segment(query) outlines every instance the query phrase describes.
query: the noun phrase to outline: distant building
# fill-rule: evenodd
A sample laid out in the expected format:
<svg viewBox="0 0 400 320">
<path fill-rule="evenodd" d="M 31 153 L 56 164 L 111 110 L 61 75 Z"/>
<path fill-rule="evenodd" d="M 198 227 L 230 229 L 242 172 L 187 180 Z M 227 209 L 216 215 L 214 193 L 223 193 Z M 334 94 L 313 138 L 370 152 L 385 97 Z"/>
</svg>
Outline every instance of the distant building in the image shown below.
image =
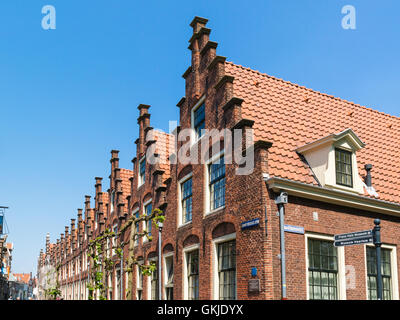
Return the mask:
<svg viewBox="0 0 400 320">
<path fill-rule="evenodd" d="M 33 287 L 32 274 L 30 273 L 25 273 L 17 274 L 19 273 L 15 273 L 10 275 L 9 280 L 9 295 L 13 297 L 15 299 L 19 298 L 21 300 L 26 300 L 33 296 Z"/>
<path fill-rule="evenodd" d="M 0 239 L 0 252 L 1 256 L 0 263 L 1 261 L 0 276 L 0 300 L 4 300 L 8 299 L 8 282 L 11 270 L 12 257 L 13 247 L 13 243 L 9 243 L 5 242 L 7 237 L 8 236 L 2 236 L 4 237 Z"/>
</svg>

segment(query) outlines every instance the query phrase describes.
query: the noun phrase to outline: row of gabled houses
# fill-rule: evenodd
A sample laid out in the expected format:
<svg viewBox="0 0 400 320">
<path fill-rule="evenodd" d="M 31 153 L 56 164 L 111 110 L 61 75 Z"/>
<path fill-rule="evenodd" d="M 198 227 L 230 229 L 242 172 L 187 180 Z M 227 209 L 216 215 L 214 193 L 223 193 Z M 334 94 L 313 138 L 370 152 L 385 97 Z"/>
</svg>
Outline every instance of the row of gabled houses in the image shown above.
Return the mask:
<svg viewBox="0 0 400 320">
<path fill-rule="evenodd" d="M 400 183 L 399 118 L 285 81 L 233 63 L 216 54 L 217 43 L 209 39 L 211 30 L 206 27 L 207 19 L 195 17 L 191 24 L 194 33 L 190 39 L 191 64 L 183 75 L 185 82 L 185 95 L 177 104 L 180 111 L 180 124 L 171 135 L 151 128 L 149 105 L 139 105 L 139 137 L 136 141 L 136 152 L 130 169 L 119 168 L 119 151 L 111 151 L 111 169 L 107 191 L 102 178 L 95 178 L 94 197 L 85 196 L 84 209 L 78 209 L 77 215 L 54 244 L 47 240 L 46 250 L 39 255 L 38 270 L 47 266 L 58 266 L 58 279 L 62 298 L 67 299 L 88 299 L 91 262 L 87 251 L 89 242 L 108 230 L 119 231 L 130 218 L 149 214 L 157 207 L 166 217 L 161 233 L 150 220 L 135 225 L 136 231 L 151 233 L 152 238 L 142 237 L 131 247 L 123 246 L 123 261 L 127 260 L 131 249 L 139 263 L 147 265 L 152 261 L 161 266 L 161 273 L 155 271 L 145 276 L 138 265 L 128 271 L 114 249 L 107 253 L 113 261 L 112 270 L 105 272 L 106 299 L 115 299 L 213 299 L 377 299 L 377 274 L 375 249 L 371 243 L 348 246 L 335 246 L 334 235 L 372 229 L 375 219 L 379 219 L 382 233 L 382 271 L 384 299 L 399 299 Z M 230 130 L 214 139 L 202 129 Z M 129 241 L 129 230 L 112 240 L 116 244 Z M 179 161 L 190 152 L 194 161 Z M 232 138 L 237 133 L 240 140 Z"/>
</svg>

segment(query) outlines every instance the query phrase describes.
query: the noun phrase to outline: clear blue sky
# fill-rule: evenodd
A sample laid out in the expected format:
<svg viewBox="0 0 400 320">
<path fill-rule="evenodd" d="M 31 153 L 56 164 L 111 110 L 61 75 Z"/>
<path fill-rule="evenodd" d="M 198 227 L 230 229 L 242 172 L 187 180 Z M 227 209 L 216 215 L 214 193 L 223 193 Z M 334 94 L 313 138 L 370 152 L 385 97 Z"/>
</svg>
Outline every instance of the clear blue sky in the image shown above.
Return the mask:
<svg viewBox="0 0 400 320">
<path fill-rule="evenodd" d="M 168 120 L 178 120 L 176 104 L 184 94 L 184 80 L 180 77 L 190 64 L 190 53 L 187 47 L 191 32 L 189 24 L 195 15 L 208 18 L 212 41 L 219 42 L 218 53 L 229 60 L 299 84 L 395 115 L 399 115 L 400 52 L 400 2 L 396 0 L 379 2 L 366 0 L 330 1 L 266 1 L 194 1 L 68 0 L 1 0 L 0 8 L 0 205 L 10 206 L 6 219 L 10 230 L 9 239 L 15 246 L 13 265 L 14 272 L 35 272 L 38 253 L 45 244 L 45 235 L 49 231 L 54 242 L 76 214 L 76 208 L 82 208 L 85 194 L 94 195 L 94 176 L 105 177 L 104 189 L 108 188 L 110 149 L 120 149 L 120 167 L 131 168 L 137 130 L 138 103 L 151 104 L 152 126 L 168 131 Z M 56 7 L 57 30 L 44 31 L 41 27 L 42 7 L 48 3 Z M 344 30 L 341 26 L 341 9 L 346 3 L 356 7 L 357 30 Z"/>
</svg>

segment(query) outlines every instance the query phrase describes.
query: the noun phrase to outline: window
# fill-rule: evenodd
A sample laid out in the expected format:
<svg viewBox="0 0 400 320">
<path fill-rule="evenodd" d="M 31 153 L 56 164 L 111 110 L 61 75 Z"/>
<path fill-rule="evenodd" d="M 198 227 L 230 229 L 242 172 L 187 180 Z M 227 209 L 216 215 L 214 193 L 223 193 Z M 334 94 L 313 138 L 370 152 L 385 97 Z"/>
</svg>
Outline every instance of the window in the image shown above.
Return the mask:
<svg viewBox="0 0 400 320">
<path fill-rule="evenodd" d="M 383 300 L 392 300 L 392 289 L 391 282 L 392 284 L 391 268 L 391 250 L 389 249 L 381 248 L 381 263 L 382 281 L 383 287 L 382 286 L 383 295 Z M 377 300 L 377 280 L 376 251 L 375 247 L 371 247 L 367 246 L 367 273 L 368 295 L 369 300 Z"/>
<path fill-rule="evenodd" d="M 111 300 L 112 300 L 112 280 L 111 273 L 108 277 L 108 299 Z"/>
<path fill-rule="evenodd" d="M 152 232 L 152 220 L 148 220 L 147 222 L 145 221 L 146 226 L 146 230 L 148 233 L 148 237 L 151 237 L 152 235 L 151 230 Z M 152 206 L 151 201 L 149 204 L 145 205 L 145 214 L 146 216 L 150 216 L 152 213 Z M 147 237 L 143 238 L 147 241 Z"/>
<path fill-rule="evenodd" d="M 198 300 L 199 298 L 199 250 L 195 250 L 188 253 L 187 254 L 187 259 L 186 257 L 187 265 L 187 271 L 188 291 L 188 299 L 191 300 Z"/>
<path fill-rule="evenodd" d="M 218 244 L 218 266 L 219 288 L 219 300 L 232 300 L 236 298 L 236 246 L 235 239 L 231 241 L 225 242 Z"/>
<path fill-rule="evenodd" d="M 327 300 L 334 300 L 338 299 L 338 261 L 337 248 L 333 246 L 333 242 L 322 240 L 308 238 L 308 269 L 309 299 Z"/>
<path fill-rule="evenodd" d="M 121 299 L 120 295 L 121 291 L 120 292 L 121 284 L 121 273 L 119 269 L 116 269 L 115 272 L 116 273 L 115 280 L 115 299 L 113 300 L 119 300 Z"/>
<path fill-rule="evenodd" d="M 165 296 L 166 300 L 173 300 L 173 278 L 174 274 L 173 265 L 173 256 L 171 255 L 167 257 L 165 257 L 165 272 L 164 276 L 165 282 Z"/>
<path fill-rule="evenodd" d="M 193 111 L 193 125 L 195 132 L 195 141 L 197 141 L 203 134 L 202 130 L 205 129 L 205 104 L 203 103 Z"/>
<path fill-rule="evenodd" d="M 145 170 L 146 162 L 144 157 L 139 163 L 139 179 L 138 183 L 139 187 L 143 184 L 144 184 L 145 180 Z"/>
<path fill-rule="evenodd" d="M 181 189 L 182 195 L 181 194 L 182 199 L 181 203 L 182 207 L 183 223 L 190 222 L 192 219 L 192 178 L 189 178 L 189 179 L 182 183 L 181 185 Z"/>
<path fill-rule="evenodd" d="M 116 250 L 115 249 L 117 245 L 117 239 L 118 225 L 114 225 L 113 227 L 113 231 L 115 234 L 112 239 L 112 255 L 113 257 L 116 253 Z"/>
<path fill-rule="evenodd" d="M 114 208 L 115 196 L 115 192 L 114 189 L 111 193 L 111 204 L 110 208 L 111 214 L 114 212 Z"/>
<path fill-rule="evenodd" d="M 151 286 L 151 300 L 158 300 L 159 298 L 159 293 L 158 295 L 159 290 L 158 285 L 158 271 L 156 268 L 155 270 L 151 272 L 150 282 Z M 157 264 L 157 261 L 155 260 L 151 261 L 154 262 Z"/>
<path fill-rule="evenodd" d="M 225 205 L 225 172 L 224 155 L 215 162 L 209 165 L 209 177 L 210 207 L 210 211 L 214 210 Z"/>
<path fill-rule="evenodd" d="M 139 209 L 138 209 L 134 211 L 133 214 L 136 217 L 134 218 L 139 218 Z M 136 232 L 136 234 L 139 234 L 139 224 L 137 221 L 135 224 Z M 135 242 L 135 246 L 139 244 L 139 237 L 136 237 Z"/>
<path fill-rule="evenodd" d="M 352 154 L 351 152 L 336 148 L 335 151 L 336 174 L 336 184 L 347 186 L 352 188 L 353 186 L 352 169 Z"/>
<path fill-rule="evenodd" d="M 137 265 L 137 270 L 136 285 L 137 289 L 136 290 L 136 299 L 139 300 L 143 300 L 143 294 L 142 296 L 143 290 L 143 274 L 141 270 L 140 265 Z"/>
</svg>

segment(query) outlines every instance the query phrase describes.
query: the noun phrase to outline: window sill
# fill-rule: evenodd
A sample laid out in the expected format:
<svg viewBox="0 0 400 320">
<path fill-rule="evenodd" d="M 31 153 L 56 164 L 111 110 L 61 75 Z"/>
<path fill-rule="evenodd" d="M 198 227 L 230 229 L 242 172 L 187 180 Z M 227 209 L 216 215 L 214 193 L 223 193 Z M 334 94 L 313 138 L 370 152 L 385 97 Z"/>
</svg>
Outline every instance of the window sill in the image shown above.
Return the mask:
<svg viewBox="0 0 400 320">
<path fill-rule="evenodd" d="M 204 216 L 204 218 L 211 215 L 218 213 L 221 211 L 223 211 L 225 208 L 225 206 L 222 206 L 206 213 Z"/>
<path fill-rule="evenodd" d="M 330 188 L 347 192 L 357 194 L 363 194 L 363 192 L 361 192 L 355 188 L 354 187 L 352 188 L 340 185 L 334 184 L 332 184 L 326 183 L 325 186 Z"/>
<path fill-rule="evenodd" d="M 187 226 L 192 224 L 192 221 L 190 221 L 179 225 L 178 228 L 178 229 L 183 228 Z"/>
</svg>

